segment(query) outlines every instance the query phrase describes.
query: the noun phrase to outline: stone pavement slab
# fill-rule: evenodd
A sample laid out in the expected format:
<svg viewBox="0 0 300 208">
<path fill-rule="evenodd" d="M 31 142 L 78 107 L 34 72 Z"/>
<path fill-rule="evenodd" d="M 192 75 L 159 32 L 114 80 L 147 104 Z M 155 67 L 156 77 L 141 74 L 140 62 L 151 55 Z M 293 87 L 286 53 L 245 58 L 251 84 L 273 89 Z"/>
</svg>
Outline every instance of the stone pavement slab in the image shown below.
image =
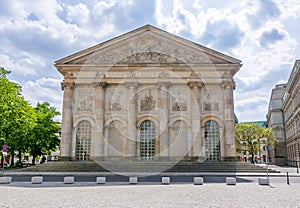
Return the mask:
<svg viewBox="0 0 300 208">
<path fill-rule="evenodd" d="M 185 208 L 196 207 L 268 207 L 299 207 L 300 188 L 300 184 L 288 185 L 280 183 L 276 183 L 271 186 L 260 186 L 256 183 L 238 184 L 235 186 L 228 186 L 225 184 L 205 184 L 202 186 L 197 186 L 190 184 L 171 185 L 167 186 L 159 185 L 99 185 L 89 186 L 89 184 L 78 186 L 75 183 L 65 187 L 44 187 L 40 184 L 33 185 L 28 183 L 31 188 L 27 187 L 7 185 L 0 186 L 0 207 L 12 207 L 16 208 L 21 207 L 28 207 L 32 208 L 39 207 L 75 207 L 148 207 L 181 207 Z"/>
</svg>

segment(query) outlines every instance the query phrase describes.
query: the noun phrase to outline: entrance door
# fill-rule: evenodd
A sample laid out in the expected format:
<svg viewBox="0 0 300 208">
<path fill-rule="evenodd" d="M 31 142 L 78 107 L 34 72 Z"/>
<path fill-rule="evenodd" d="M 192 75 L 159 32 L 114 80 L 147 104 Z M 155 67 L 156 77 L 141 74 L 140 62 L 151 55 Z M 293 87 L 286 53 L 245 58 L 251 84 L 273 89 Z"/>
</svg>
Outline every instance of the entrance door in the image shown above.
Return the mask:
<svg viewBox="0 0 300 208">
<path fill-rule="evenodd" d="M 205 127 L 205 142 L 206 160 L 209 161 L 219 161 L 220 159 L 220 145 L 219 132 L 219 128 L 217 122 L 210 120 L 206 122 Z"/>
<path fill-rule="evenodd" d="M 140 156 L 141 160 L 154 160 L 155 156 L 155 147 L 156 139 L 155 130 L 155 126 L 153 122 L 149 120 L 145 120 L 141 125 L 140 136 Z"/>
</svg>

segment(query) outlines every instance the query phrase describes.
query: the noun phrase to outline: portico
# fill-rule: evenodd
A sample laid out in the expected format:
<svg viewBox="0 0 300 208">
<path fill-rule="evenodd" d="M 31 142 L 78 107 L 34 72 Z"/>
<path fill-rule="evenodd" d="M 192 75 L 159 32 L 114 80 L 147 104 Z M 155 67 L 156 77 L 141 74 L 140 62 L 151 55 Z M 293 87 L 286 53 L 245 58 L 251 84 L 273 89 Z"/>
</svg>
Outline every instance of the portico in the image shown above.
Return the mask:
<svg viewBox="0 0 300 208">
<path fill-rule="evenodd" d="M 219 161 L 235 159 L 234 105 L 233 92 L 235 85 L 233 77 L 241 66 L 241 61 L 174 35 L 150 25 L 146 25 L 133 31 L 61 59 L 55 62 L 56 67 L 63 75 L 62 89 L 64 93 L 61 144 L 61 159 L 74 160 L 178 160 Z"/>
</svg>

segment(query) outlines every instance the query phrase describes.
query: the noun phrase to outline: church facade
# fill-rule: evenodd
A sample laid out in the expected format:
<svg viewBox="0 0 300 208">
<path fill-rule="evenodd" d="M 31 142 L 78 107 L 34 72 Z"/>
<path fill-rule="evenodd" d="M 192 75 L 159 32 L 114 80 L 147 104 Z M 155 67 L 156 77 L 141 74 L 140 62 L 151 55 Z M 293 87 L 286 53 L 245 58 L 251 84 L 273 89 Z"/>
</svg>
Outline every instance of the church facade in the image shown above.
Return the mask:
<svg viewBox="0 0 300 208">
<path fill-rule="evenodd" d="M 234 120 L 234 107 L 233 92 L 235 85 L 233 77 L 241 67 L 241 61 L 234 58 L 174 35 L 150 25 L 146 25 L 132 31 L 59 60 L 55 62 L 55 66 L 64 77 L 61 87 L 64 92 L 61 137 L 60 160 L 185 160 L 208 161 L 223 161 L 236 159 Z"/>
</svg>

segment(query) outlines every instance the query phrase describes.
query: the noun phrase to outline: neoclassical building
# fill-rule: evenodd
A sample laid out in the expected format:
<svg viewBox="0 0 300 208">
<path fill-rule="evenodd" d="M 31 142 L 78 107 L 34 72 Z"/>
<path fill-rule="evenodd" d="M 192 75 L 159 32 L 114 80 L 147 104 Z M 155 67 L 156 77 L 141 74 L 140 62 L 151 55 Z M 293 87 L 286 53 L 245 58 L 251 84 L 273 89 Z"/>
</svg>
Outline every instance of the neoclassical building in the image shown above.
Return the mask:
<svg viewBox="0 0 300 208">
<path fill-rule="evenodd" d="M 284 116 L 284 123 L 286 140 L 287 156 L 287 161 L 288 165 L 299 166 L 300 164 L 300 60 L 296 60 L 289 78 L 287 85 L 285 94 L 283 98 L 283 106 L 282 108 Z"/>
<path fill-rule="evenodd" d="M 60 158 L 70 160 L 177 160 L 220 161 L 236 159 L 234 120 L 234 107 L 233 92 L 235 85 L 233 77 L 241 67 L 241 61 L 229 56 L 164 31 L 150 25 L 147 25 L 59 60 L 55 62 L 55 66 L 64 77 L 61 87 L 64 92 L 62 122 Z"/>
</svg>

